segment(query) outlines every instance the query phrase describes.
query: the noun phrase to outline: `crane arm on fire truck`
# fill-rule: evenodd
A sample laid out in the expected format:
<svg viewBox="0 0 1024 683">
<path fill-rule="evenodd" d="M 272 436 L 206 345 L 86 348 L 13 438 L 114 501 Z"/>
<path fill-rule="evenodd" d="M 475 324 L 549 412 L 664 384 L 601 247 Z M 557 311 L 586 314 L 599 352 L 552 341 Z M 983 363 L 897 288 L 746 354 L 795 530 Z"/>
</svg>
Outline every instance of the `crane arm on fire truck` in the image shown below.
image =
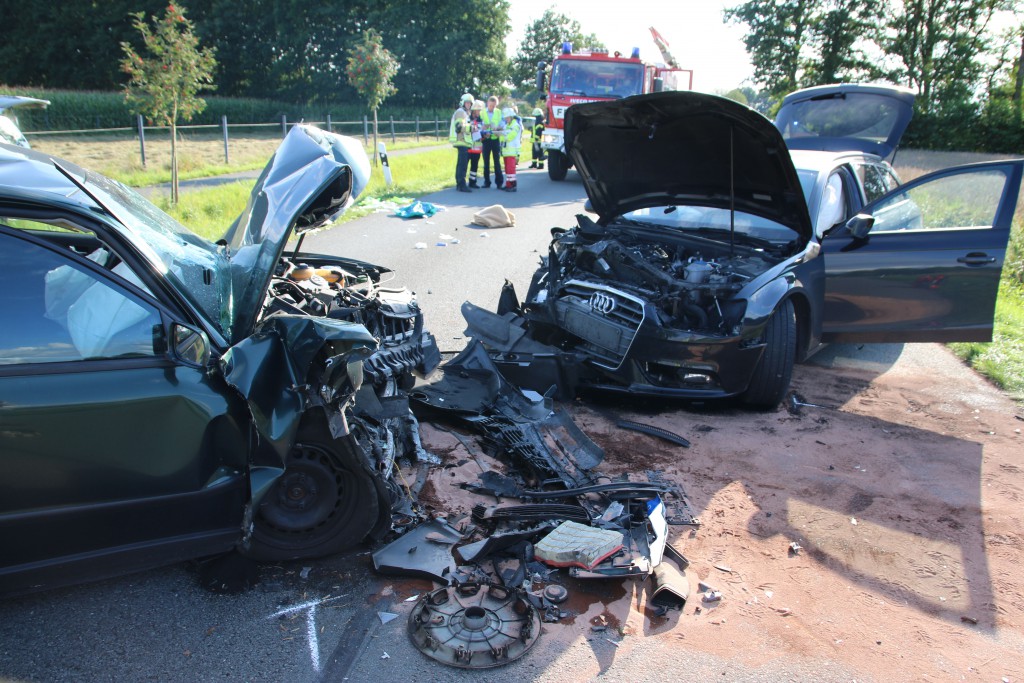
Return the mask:
<svg viewBox="0 0 1024 683">
<path fill-rule="evenodd" d="M 665 61 L 666 65 L 677 70 L 681 68 L 678 62 L 670 52 L 668 43 L 654 27 L 649 27 L 653 40 L 661 53 Z"/>
</svg>

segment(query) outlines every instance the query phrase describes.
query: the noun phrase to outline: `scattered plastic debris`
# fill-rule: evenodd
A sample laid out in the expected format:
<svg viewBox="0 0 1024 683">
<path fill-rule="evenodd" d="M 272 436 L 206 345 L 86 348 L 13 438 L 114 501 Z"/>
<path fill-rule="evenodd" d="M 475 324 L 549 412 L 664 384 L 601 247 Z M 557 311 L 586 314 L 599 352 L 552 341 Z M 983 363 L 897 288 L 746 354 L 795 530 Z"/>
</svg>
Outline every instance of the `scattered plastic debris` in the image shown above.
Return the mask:
<svg viewBox="0 0 1024 683">
<path fill-rule="evenodd" d="M 455 238 L 451 235 L 443 233 L 439 234 L 439 239 L 449 241 L 454 239 Z"/>
<path fill-rule="evenodd" d="M 978 624 L 978 619 L 970 616 L 965 615 L 960 618 L 961 622 L 976 625 Z"/>
<path fill-rule="evenodd" d="M 691 444 L 688 440 L 670 431 L 652 425 L 626 420 L 621 420 L 617 422 L 617 427 L 646 434 L 683 447 L 689 448 Z"/>
<path fill-rule="evenodd" d="M 442 241 L 438 241 L 435 245 L 435 246 L 442 247 L 446 247 L 447 245 L 447 243 Z"/>
<path fill-rule="evenodd" d="M 563 586 L 557 584 L 553 584 L 546 587 L 543 592 L 544 598 L 555 604 L 560 604 L 566 601 L 569 595 L 567 589 Z"/>
<path fill-rule="evenodd" d="M 794 541 L 789 544 L 788 551 L 790 555 L 794 556 L 799 554 L 802 549 L 802 547 L 799 543 Z"/>
<path fill-rule="evenodd" d="M 398 615 L 393 613 L 387 612 L 383 612 L 379 611 L 377 614 L 382 624 L 386 624 L 392 621 L 398 617 Z"/>
<path fill-rule="evenodd" d="M 702 597 L 702 602 L 708 603 L 719 602 L 722 598 L 722 593 L 719 591 L 715 591 L 711 590 L 704 593 Z"/>
<path fill-rule="evenodd" d="M 300 570 L 299 578 L 305 580 L 309 578 L 309 575 L 312 568 L 313 567 L 305 566 Z"/>
<path fill-rule="evenodd" d="M 383 651 L 383 655 L 382 653 L 381 659 L 390 659 L 390 655 L 385 651 Z"/>
<path fill-rule="evenodd" d="M 856 526 L 857 524 L 858 526 L 858 522 L 856 518 L 851 518 L 850 521 L 851 524 Z"/>
<path fill-rule="evenodd" d="M 426 243 L 422 242 L 417 242 L 414 246 L 415 249 L 427 249 L 428 245 Z"/>
<path fill-rule="evenodd" d="M 487 238 L 491 236 L 486 232 L 482 232 L 481 234 L 480 232 L 480 237 L 485 238 Z"/>
<path fill-rule="evenodd" d="M 732 573 L 732 569 L 728 566 L 723 564 L 713 564 L 714 568 L 727 573 Z"/>
</svg>

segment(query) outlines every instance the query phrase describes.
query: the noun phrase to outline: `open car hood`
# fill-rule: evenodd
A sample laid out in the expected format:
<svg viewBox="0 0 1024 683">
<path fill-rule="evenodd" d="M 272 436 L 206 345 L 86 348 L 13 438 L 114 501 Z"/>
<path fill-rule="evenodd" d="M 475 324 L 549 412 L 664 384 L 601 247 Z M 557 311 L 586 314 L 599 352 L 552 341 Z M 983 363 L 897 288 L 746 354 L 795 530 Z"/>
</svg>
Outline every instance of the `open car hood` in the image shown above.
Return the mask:
<svg viewBox="0 0 1024 683">
<path fill-rule="evenodd" d="M 20 96 L 0 95 L 0 113 L 10 108 L 20 107 L 27 108 L 45 108 L 50 104 L 49 100 L 40 99 Z"/>
<path fill-rule="evenodd" d="M 693 92 L 660 92 L 612 101 L 576 105 L 567 109 L 565 121 L 565 147 L 581 175 L 591 203 L 604 223 L 630 211 L 659 206 L 704 206 L 741 211 L 760 216 L 791 228 L 806 242 L 813 232 L 799 180 L 782 137 L 771 121 L 745 106 L 723 97 Z"/>
<path fill-rule="evenodd" d="M 906 88 L 883 85 L 840 84 L 812 87 L 789 94 L 784 99 L 775 122 L 790 149 L 833 151 L 858 151 L 875 154 L 888 160 L 895 151 L 913 115 L 914 92 Z"/>
<path fill-rule="evenodd" d="M 245 209 L 223 236 L 229 251 L 234 300 L 231 330 L 231 340 L 237 341 L 250 333 L 261 308 L 272 274 L 290 236 L 328 225 L 348 208 L 365 188 L 370 176 L 369 160 L 360 143 L 354 139 L 326 132 L 311 126 L 296 125 L 289 133 L 257 180 Z"/>
</svg>

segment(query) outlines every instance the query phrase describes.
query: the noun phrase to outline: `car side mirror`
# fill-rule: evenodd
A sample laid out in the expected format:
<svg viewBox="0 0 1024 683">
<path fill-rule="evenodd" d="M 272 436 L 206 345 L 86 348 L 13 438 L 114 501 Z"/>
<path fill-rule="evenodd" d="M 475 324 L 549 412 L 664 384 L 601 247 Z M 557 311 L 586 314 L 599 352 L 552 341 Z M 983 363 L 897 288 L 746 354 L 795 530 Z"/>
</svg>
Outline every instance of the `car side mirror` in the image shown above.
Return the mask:
<svg viewBox="0 0 1024 683">
<path fill-rule="evenodd" d="M 597 214 L 590 199 L 588 198 L 585 203 L 583 208 L 585 212 L 592 214 Z"/>
<path fill-rule="evenodd" d="M 847 229 L 854 238 L 863 240 L 867 237 L 874 223 L 874 217 L 867 214 L 857 214 L 849 220 L 846 224 Z"/>
<path fill-rule="evenodd" d="M 184 363 L 198 367 L 204 367 L 208 364 L 210 357 L 210 343 L 205 333 L 182 324 L 174 323 L 171 328 L 171 335 L 173 355 Z"/>
</svg>

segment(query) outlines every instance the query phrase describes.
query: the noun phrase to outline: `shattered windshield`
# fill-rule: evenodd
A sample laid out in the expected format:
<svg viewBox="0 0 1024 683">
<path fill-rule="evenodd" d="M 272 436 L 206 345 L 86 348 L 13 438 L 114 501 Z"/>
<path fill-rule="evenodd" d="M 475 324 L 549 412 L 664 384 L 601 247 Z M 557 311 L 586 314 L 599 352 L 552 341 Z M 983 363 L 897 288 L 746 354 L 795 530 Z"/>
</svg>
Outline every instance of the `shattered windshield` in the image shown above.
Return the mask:
<svg viewBox="0 0 1024 683">
<path fill-rule="evenodd" d="M 190 231 L 132 189 L 98 174 L 88 173 L 86 183 L 88 189 L 125 224 L 135 238 L 133 242 L 191 304 L 225 336 L 230 327 L 231 307 L 231 284 L 227 260 L 216 245 Z"/>
<path fill-rule="evenodd" d="M 698 206 L 661 206 L 641 209 L 624 214 L 623 218 L 637 222 L 673 228 L 683 231 L 689 231 L 709 233 L 729 232 L 731 228 L 730 213 L 728 209 Z M 736 210 L 735 215 L 735 233 L 739 235 L 785 245 L 793 240 L 794 234 L 791 228 L 766 218 Z"/>
<path fill-rule="evenodd" d="M 642 92 L 644 68 L 640 63 L 621 63 L 608 61 L 563 59 L 555 62 L 551 79 L 551 92 L 555 94 L 615 98 L 623 98 Z"/>
</svg>

